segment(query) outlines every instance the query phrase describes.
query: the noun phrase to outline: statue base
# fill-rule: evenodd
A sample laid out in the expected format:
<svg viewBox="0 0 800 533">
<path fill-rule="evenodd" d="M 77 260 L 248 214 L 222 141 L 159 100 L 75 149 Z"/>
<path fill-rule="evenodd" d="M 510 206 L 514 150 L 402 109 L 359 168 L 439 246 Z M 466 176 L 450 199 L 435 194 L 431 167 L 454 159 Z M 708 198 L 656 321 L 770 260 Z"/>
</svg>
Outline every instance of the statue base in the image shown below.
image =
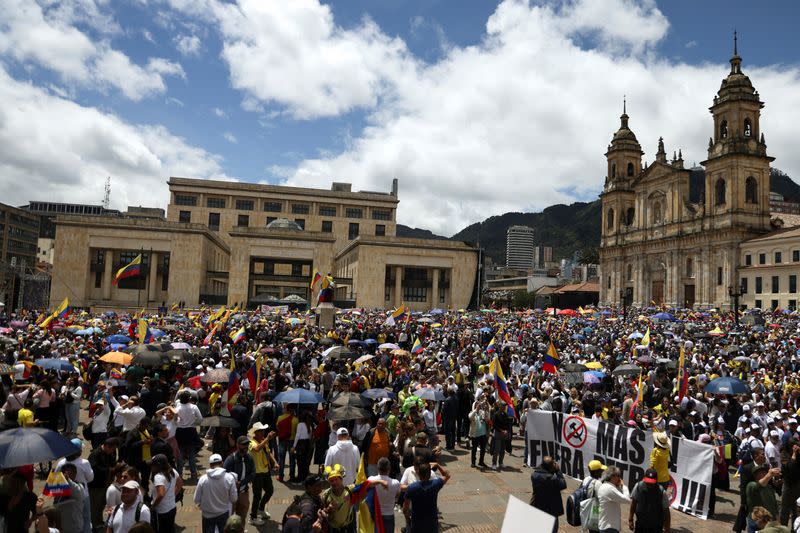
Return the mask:
<svg viewBox="0 0 800 533">
<path fill-rule="evenodd" d="M 328 331 L 334 329 L 335 319 L 335 314 L 336 310 L 332 303 L 320 303 L 316 309 L 317 319 L 317 326 L 322 329 Z"/>
</svg>

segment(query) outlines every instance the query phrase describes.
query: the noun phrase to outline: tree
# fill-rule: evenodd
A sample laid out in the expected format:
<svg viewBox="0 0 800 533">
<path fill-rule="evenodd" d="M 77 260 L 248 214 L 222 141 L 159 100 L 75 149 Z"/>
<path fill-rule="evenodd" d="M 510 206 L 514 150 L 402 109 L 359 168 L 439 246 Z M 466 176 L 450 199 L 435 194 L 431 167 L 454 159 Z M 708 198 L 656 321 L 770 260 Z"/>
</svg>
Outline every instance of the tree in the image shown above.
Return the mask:
<svg viewBox="0 0 800 533">
<path fill-rule="evenodd" d="M 579 256 L 579 260 L 580 264 L 599 264 L 599 251 L 597 247 L 590 247 L 582 249 Z"/>
</svg>

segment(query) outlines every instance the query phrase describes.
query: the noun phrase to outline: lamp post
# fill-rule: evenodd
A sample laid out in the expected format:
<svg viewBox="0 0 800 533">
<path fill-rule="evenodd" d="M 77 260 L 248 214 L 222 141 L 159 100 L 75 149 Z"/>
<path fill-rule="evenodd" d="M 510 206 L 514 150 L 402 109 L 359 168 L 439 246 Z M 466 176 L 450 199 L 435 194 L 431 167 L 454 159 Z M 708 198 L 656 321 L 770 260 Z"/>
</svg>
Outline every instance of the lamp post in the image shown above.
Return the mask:
<svg viewBox="0 0 800 533">
<path fill-rule="evenodd" d="M 623 322 L 627 321 L 626 320 L 626 291 L 624 288 L 620 288 L 619 292 L 620 300 L 622 304 L 623 312 Z"/>
<path fill-rule="evenodd" d="M 741 287 L 730 285 L 728 288 L 728 292 L 729 296 L 733 299 L 733 309 L 735 325 L 736 329 L 740 328 L 739 327 L 739 318 L 738 314 L 739 302 L 739 298 L 742 294 Z"/>
</svg>

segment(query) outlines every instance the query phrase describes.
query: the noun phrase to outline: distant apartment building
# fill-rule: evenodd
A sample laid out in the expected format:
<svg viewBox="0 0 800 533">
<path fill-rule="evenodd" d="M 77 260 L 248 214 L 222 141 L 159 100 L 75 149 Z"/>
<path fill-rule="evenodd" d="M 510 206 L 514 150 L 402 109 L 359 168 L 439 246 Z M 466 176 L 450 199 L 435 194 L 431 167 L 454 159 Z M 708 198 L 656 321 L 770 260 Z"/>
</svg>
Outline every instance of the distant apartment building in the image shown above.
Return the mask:
<svg viewBox="0 0 800 533">
<path fill-rule="evenodd" d="M 776 192 L 770 192 L 769 197 L 771 213 L 800 214 L 800 203 L 787 201 L 784 196 Z"/>
<path fill-rule="evenodd" d="M 547 265 L 553 261 L 553 252 L 552 247 L 546 246 L 539 244 L 534 247 L 533 252 L 533 268 L 547 268 Z"/>
<path fill-rule="evenodd" d="M 516 226 L 510 226 L 507 230 L 506 261 L 506 267 L 510 268 L 525 269 L 529 269 L 533 267 L 534 250 L 534 231 L 531 227 L 514 225 Z"/>
<path fill-rule="evenodd" d="M 6 205 L 0 203 L 0 301 L 6 304 L 7 309 L 13 309 L 17 307 L 20 293 L 19 289 L 22 277 L 29 271 L 35 267 L 37 259 L 37 242 L 39 231 L 39 217 L 21 209 Z"/>
</svg>

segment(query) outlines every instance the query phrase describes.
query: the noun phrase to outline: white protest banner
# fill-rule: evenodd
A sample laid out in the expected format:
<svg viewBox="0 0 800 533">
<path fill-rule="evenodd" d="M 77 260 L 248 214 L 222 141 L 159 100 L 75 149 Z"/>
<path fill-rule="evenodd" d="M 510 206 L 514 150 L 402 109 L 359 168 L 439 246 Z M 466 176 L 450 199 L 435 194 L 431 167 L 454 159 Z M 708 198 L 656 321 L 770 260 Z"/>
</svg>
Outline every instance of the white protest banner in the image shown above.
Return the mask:
<svg viewBox="0 0 800 533">
<path fill-rule="evenodd" d="M 563 474 L 581 481 L 588 473 L 588 464 L 591 460 L 598 459 L 608 466 L 615 466 L 621 469 L 624 481 L 630 490 L 644 477 L 644 472 L 650 465 L 650 454 L 654 446 L 652 432 L 550 411 L 536 411 L 528 413 L 526 426 L 529 451 L 529 466 L 536 467 L 544 456 L 550 456 L 559 461 Z M 670 444 L 670 485 L 669 490 L 672 508 L 703 519 L 707 518 L 710 495 L 714 447 L 685 439 L 672 437 Z"/>
</svg>

